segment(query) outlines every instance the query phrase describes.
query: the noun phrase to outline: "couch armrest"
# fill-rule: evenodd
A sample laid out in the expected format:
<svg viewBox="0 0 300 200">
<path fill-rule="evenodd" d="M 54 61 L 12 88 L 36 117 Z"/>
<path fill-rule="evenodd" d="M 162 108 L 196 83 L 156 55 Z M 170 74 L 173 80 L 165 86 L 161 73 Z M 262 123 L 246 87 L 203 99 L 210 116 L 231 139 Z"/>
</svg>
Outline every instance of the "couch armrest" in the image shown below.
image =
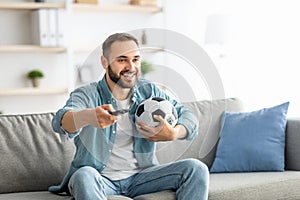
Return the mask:
<svg viewBox="0 0 300 200">
<path fill-rule="evenodd" d="M 291 118 L 293 119 L 288 119 L 287 123 L 286 134 L 286 139 L 285 158 L 286 156 L 285 163 L 285 169 L 290 170 L 296 170 L 300 171 L 300 118 Z"/>
</svg>

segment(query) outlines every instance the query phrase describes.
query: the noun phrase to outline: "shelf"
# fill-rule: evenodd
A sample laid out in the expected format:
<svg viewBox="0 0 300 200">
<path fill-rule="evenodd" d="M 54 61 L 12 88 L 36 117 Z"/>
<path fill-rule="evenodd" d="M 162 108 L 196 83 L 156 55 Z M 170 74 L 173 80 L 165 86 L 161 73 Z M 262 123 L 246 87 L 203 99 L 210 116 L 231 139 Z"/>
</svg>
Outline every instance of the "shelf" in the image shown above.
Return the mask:
<svg viewBox="0 0 300 200">
<path fill-rule="evenodd" d="M 67 88 L 55 89 L 37 88 L 21 88 L 17 89 L 0 89 L 0 96 L 17 96 L 34 95 L 53 95 L 66 94 L 68 93 L 68 89 Z"/>
<path fill-rule="evenodd" d="M 154 53 L 163 52 L 165 49 L 162 47 L 151 47 L 141 46 L 140 49 L 141 53 Z M 74 53 L 92 53 L 95 49 L 95 47 L 77 47 L 73 48 Z"/>
<path fill-rule="evenodd" d="M 161 47 L 150 47 L 142 46 L 140 50 L 142 53 L 156 53 L 165 51 L 165 48 Z"/>
<path fill-rule="evenodd" d="M 61 53 L 66 52 L 67 49 L 63 47 L 44 47 L 33 45 L 1 45 L 0 48 L 0 53 L 27 53 L 32 52 L 49 53 Z"/>
<path fill-rule="evenodd" d="M 151 13 L 157 13 L 162 12 L 163 9 L 161 7 L 153 6 L 145 6 L 125 5 L 99 5 L 81 4 L 73 4 L 72 7 L 72 11 L 77 12 L 132 12 Z"/>
<path fill-rule="evenodd" d="M 82 4 L 78 4 L 74 3 L 76 4 L 72 4 L 72 10 L 78 12 L 138 12 L 151 13 L 155 13 L 162 12 L 163 8 L 156 6 L 148 6 L 126 5 L 100 5 Z M 53 3 L 45 3 L 25 2 L 0 2 L 0 11 L 1 9 L 14 10 L 33 10 L 46 8 L 61 9 L 65 9 L 66 5 L 65 4 Z"/>
<path fill-rule="evenodd" d="M 15 10 L 33 10 L 47 8 L 61 9 L 65 9 L 65 4 L 51 3 L 43 3 L 25 2 L 0 2 L 0 9 Z"/>
</svg>

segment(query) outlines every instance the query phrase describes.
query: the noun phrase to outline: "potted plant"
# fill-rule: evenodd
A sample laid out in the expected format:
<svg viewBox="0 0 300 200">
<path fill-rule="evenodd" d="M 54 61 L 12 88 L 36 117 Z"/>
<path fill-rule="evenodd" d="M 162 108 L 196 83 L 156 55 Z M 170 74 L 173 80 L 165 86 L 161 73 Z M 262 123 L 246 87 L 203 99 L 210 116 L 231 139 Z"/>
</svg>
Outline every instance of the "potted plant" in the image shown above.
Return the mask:
<svg viewBox="0 0 300 200">
<path fill-rule="evenodd" d="M 40 83 L 40 79 L 44 77 L 44 75 L 40 70 L 34 69 L 36 70 L 32 70 L 28 72 L 27 77 L 31 80 L 33 88 L 34 87 L 38 87 Z"/>
<path fill-rule="evenodd" d="M 141 64 L 141 74 L 143 78 L 147 73 L 153 72 L 152 71 L 154 70 L 152 66 L 152 64 L 147 61 L 142 61 Z"/>
</svg>

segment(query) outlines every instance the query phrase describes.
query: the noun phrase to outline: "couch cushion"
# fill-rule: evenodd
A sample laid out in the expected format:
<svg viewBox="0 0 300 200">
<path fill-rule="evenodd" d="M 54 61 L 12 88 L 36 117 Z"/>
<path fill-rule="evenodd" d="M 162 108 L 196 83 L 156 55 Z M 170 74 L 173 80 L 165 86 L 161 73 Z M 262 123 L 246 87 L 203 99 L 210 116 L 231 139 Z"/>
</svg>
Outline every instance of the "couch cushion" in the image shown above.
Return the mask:
<svg viewBox="0 0 300 200">
<path fill-rule="evenodd" d="M 44 191 L 40 192 L 23 192 L 17 193 L 1 194 L 0 196 L 0 200 L 74 200 L 74 198 L 70 196 L 58 195 L 53 194 L 47 191 Z M 129 198 L 121 196 L 111 196 L 107 199 L 110 200 L 131 200 L 131 198 Z"/>
<path fill-rule="evenodd" d="M 286 171 L 284 172 L 262 172 L 240 173 L 225 173 L 211 174 L 210 179 L 209 196 L 209 200 L 239 200 L 243 199 L 252 200 L 269 200 L 280 199 L 291 200 L 300 199 L 300 171 Z"/>
<path fill-rule="evenodd" d="M 190 109 L 195 114 L 198 119 L 199 123 L 199 133 L 196 139 L 192 140 L 194 141 L 179 140 L 171 142 L 158 143 L 157 150 L 157 156 L 160 163 L 165 163 L 173 161 L 180 159 L 189 158 L 194 158 L 199 159 L 205 163 L 209 168 L 213 161 L 215 155 L 216 149 L 216 145 L 219 138 L 220 124 L 221 115 L 225 111 L 243 111 L 243 106 L 242 102 L 238 99 L 234 98 L 227 98 L 229 99 L 209 100 L 183 103 L 183 105 Z"/>
<path fill-rule="evenodd" d="M 74 155 L 74 147 L 73 142 L 67 141 L 65 137 L 53 132 L 51 125 L 51 121 L 54 114 L 52 113 L 45 113 L 43 114 L 13 115 L 0 115 L 0 160 L 0 193 L 47 190 L 49 186 L 59 184 L 69 167 Z"/>
<path fill-rule="evenodd" d="M 262 171 L 284 171 L 284 156 L 285 140 L 286 118 L 289 102 L 280 105 L 251 112 L 224 112 L 223 116 L 223 120 L 219 143 L 217 149 L 216 157 L 211 168 L 211 172 L 239 172 Z"/>
<path fill-rule="evenodd" d="M 280 199 L 291 200 L 300 199 L 300 171 L 286 171 L 284 172 L 263 172 L 241 173 L 225 173 L 211 174 L 210 177 L 209 196 L 208 200 L 239 200 L 243 199 L 252 200 L 269 200 Z M 163 191 L 160 192 L 138 196 L 133 199 L 135 200 L 176 200 L 175 192 L 169 191 Z"/>
<path fill-rule="evenodd" d="M 70 196 L 65 196 L 61 195 L 61 196 L 53 194 L 47 191 L 41 191 L 39 192 L 22 192 L 16 193 L 0 194 L 0 200 L 72 200 L 74 199 Z"/>
<path fill-rule="evenodd" d="M 286 169 L 291 170 L 296 170 L 300 171 L 300 130 L 299 132 L 300 124 L 300 118 L 294 118 L 292 119 L 288 119 L 286 133 L 286 148 L 285 155 L 286 161 L 285 165 Z"/>
</svg>

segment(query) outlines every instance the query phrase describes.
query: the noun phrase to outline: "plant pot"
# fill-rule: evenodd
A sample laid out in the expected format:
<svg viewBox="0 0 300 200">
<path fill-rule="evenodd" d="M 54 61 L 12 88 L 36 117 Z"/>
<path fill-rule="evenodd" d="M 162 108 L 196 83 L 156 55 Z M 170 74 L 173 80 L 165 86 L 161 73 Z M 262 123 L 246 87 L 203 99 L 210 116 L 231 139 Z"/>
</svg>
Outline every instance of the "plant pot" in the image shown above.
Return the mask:
<svg viewBox="0 0 300 200">
<path fill-rule="evenodd" d="M 40 83 L 40 78 L 33 78 L 32 80 L 31 78 L 32 85 L 34 88 L 39 87 Z"/>
</svg>

